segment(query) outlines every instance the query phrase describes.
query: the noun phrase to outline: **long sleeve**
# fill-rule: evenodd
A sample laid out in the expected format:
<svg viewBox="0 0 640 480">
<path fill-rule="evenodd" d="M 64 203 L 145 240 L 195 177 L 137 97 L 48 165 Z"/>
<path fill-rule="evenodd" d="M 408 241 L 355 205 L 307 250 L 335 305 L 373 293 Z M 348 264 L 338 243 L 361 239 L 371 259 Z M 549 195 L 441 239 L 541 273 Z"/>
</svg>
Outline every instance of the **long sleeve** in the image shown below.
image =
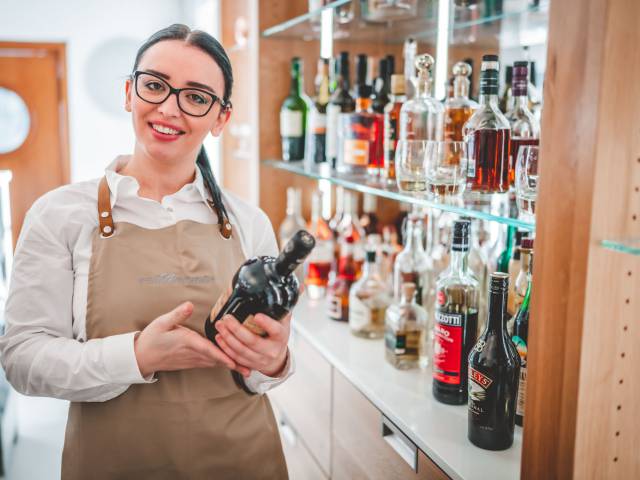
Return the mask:
<svg viewBox="0 0 640 480">
<path fill-rule="evenodd" d="M 260 210 L 251 225 L 252 233 L 251 237 L 253 241 L 252 245 L 253 249 L 252 255 L 258 256 L 262 255 L 277 256 L 278 252 L 277 241 L 269 218 Z M 287 362 L 282 374 L 276 378 L 267 376 L 257 371 L 252 371 L 250 375 L 245 381 L 248 388 L 257 393 L 262 394 L 286 381 L 295 372 L 295 364 L 292 352 L 289 350 Z"/>
<path fill-rule="evenodd" d="M 0 341 L 1 362 L 9 381 L 17 391 L 27 395 L 54 397 L 74 401 L 105 401 L 121 394 L 133 383 L 147 383 L 139 372 L 133 346 L 135 332 L 82 342 L 73 338 L 72 319 L 72 304 L 74 275 L 70 248 L 50 231 L 42 220 L 46 209 L 42 197 L 28 212 L 17 244 L 5 314 L 6 330 Z"/>
</svg>

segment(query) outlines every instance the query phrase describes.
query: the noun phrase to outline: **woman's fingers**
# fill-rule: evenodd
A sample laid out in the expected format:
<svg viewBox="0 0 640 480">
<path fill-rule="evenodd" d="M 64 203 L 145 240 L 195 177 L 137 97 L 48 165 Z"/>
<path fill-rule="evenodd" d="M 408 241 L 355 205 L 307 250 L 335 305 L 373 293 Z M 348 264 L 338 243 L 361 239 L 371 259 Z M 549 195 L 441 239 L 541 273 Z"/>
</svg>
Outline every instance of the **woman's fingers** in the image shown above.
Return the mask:
<svg viewBox="0 0 640 480">
<path fill-rule="evenodd" d="M 237 370 L 244 375 L 242 376 L 248 377 L 250 373 L 249 367 L 251 367 L 254 369 L 249 360 L 243 357 L 232 349 L 222 336 L 219 333 L 216 337 L 216 340 L 220 346 L 221 349 L 238 363 L 240 368 L 246 369 L 246 373 L 239 369 Z M 246 364 L 248 367 L 244 367 Z"/>
<path fill-rule="evenodd" d="M 230 351 L 224 350 L 228 355 L 237 362 L 249 366 L 258 366 L 261 359 L 261 354 L 252 350 L 238 339 L 223 326 L 219 331 L 219 336 L 223 341 Z M 218 337 L 216 337 L 216 341 L 218 341 Z"/>
<path fill-rule="evenodd" d="M 245 345 L 255 351 L 265 351 L 268 347 L 268 339 L 263 338 L 252 332 L 231 315 L 226 315 L 220 322 L 223 330 L 226 329 Z"/>
<path fill-rule="evenodd" d="M 264 314 L 255 314 L 253 321 L 260 327 L 267 332 L 269 338 L 274 339 L 279 339 L 285 332 L 288 329 L 290 320 L 290 314 L 287 315 L 280 321 L 275 320 Z"/>
</svg>

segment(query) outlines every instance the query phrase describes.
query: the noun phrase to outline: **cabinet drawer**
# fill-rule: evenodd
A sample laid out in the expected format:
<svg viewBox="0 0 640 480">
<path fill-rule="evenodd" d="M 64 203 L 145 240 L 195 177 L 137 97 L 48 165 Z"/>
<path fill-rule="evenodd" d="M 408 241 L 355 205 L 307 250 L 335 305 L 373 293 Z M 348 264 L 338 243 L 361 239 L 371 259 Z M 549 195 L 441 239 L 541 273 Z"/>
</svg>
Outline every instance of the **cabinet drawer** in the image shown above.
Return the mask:
<svg viewBox="0 0 640 480">
<path fill-rule="evenodd" d="M 330 456 L 331 452 L 331 366 L 312 346 L 298 335 L 293 335 L 291 348 L 295 356 L 296 372 L 282 385 L 272 390 L 268 395 L 308 448 L 326 475 L 329 476 L 331 464 Z"/>
<path fill-rule="evenodd" d="M 449 478 L 401 432 L 341 374 L 334 369 L 334 389 L 332 478 L 337 480 L 364 479 L 420 479 L 439 480 Z"/>
</svg>

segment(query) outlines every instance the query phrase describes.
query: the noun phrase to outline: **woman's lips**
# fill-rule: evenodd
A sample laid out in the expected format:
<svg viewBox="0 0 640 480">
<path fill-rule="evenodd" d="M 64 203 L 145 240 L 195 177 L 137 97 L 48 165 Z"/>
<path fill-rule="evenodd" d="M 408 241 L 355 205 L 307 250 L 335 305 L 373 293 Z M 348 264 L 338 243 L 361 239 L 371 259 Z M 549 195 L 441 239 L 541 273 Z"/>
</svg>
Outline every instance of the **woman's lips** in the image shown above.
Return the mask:
<svg viewBox="0 0 640 480">
<path fill-rule="evenodd" d="M 154 129 L 151 123 L 148 123 L 148 125 L 151 130 L 153 136 L 157 139 L 161 141 L 167 142 L 171 142 L 176 140 L 184 133 L 176 134 L 168 134 L 162 133 Z"/>
</svg>

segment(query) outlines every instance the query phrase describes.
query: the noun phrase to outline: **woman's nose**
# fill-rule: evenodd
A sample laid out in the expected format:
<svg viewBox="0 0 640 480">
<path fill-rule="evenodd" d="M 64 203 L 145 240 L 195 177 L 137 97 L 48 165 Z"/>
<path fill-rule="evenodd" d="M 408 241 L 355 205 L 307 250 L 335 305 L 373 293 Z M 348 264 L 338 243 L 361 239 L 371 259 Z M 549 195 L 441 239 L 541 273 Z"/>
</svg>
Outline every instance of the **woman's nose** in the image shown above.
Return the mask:
<svg viewBox="0 0 640 480">
<path fill-rule="evenodd" d="M 165 101 L 158 106 L 158 111 L 164 115 L 169 116 L 180 116 L 181 113 L 178 104 L 178 97 L 176 93 L 172 93 Z"/>
</svg>

